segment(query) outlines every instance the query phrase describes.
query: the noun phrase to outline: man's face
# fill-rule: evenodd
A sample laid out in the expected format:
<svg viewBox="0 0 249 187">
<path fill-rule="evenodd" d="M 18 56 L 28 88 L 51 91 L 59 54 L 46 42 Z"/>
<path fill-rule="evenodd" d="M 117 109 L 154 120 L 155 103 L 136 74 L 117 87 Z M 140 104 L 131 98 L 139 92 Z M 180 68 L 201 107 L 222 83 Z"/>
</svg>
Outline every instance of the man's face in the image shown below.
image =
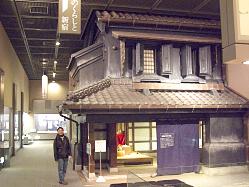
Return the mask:
<svg viewBox="0 0 249 187">
<path fill-rule="evenodd" d="M 64 136 L 64 130 L 63 129 L 59 129 L 58 132 L 58 134 L 62 136 L 63 134 Z"/>
</svg>

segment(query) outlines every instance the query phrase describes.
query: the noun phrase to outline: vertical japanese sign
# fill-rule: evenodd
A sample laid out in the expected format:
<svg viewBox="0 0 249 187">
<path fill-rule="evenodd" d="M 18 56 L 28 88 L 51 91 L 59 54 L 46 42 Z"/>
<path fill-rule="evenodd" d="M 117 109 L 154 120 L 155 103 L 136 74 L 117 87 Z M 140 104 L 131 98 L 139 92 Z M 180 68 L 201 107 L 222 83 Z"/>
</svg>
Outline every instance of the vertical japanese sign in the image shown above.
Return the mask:
<svg viewBox="0 0 249 187">
<path fill-rule="evenodd" d="M 80 34 L 81 32 L 81 0 L 59 0 L 59 8 L 58 21 L 59 33 L 76 34 Z"/>
</svg>

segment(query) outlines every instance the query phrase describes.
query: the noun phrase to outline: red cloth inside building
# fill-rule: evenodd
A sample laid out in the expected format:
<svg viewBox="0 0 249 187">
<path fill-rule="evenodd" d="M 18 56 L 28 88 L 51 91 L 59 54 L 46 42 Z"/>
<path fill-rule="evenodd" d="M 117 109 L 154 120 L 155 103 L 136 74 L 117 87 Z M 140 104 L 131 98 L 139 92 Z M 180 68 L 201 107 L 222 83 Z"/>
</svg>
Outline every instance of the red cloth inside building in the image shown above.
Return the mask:
<svg viewBox="0 0 249 187">
<path fill-rule="evenodd" d="M 116 136 L 117 141 L 117 145 L 125 145 L 126 141 L 125 140 L 126 138 L 124 133 L 118 133 Z"/>
</svg>

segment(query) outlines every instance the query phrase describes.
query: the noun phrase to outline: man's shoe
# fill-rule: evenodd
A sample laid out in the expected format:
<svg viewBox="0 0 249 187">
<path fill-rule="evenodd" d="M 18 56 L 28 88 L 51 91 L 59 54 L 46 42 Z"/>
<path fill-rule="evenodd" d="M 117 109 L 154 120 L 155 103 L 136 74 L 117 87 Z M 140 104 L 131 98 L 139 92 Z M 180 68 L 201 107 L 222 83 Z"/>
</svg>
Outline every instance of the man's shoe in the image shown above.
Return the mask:
<svg viewBox="0 0 249 187">
<path fill-rule="evenodd" d="M 64 185 L 68 185 L 68 182 L 64 181 L 61 183 Z"/>
<path fill-rule="evenodd" d="M 64 181 L 59 181 L 60 184 L 64 185 L 68 185 L 68 182 Z"/>
</svg>

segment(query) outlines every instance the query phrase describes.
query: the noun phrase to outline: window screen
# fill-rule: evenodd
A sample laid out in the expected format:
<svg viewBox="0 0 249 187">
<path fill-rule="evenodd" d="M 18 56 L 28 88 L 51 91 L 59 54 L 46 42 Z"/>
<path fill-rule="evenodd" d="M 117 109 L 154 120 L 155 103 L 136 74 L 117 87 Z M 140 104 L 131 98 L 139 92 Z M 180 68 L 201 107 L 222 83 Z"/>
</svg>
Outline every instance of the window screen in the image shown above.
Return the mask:
<svg viewBox="0 0 249 187">
<path fill-rule="evenodd" d="M 144 49 L 144 73 L 149 74 L 154 74 L 155 72 L 155 61 L 154 54 L 154 50 L 150 50 L 146 49 L 145 51 Z"/>
</svg>

